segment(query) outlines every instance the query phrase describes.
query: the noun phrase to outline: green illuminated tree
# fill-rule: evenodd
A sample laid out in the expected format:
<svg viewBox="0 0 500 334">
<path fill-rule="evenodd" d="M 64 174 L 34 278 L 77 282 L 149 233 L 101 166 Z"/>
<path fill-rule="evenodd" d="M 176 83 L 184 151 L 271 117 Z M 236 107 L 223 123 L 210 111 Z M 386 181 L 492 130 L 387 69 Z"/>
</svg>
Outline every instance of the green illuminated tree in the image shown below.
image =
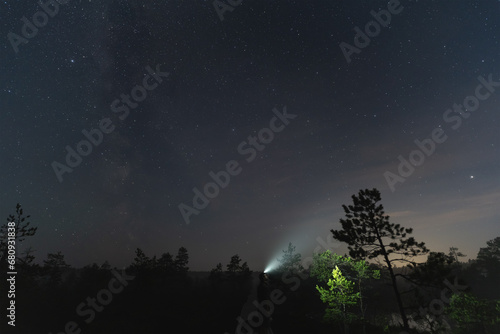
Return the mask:
<svg viewBox="0 0 500 334">
<path fill-rule="evenodd" d="M 359 295 L 359 299 L 360 317 L 362 321 L 365 318 L 366 306 L 364 299 L 365 282 L 369 279 L 380 279 L 380 270 L 371 268 L 365 260 L 353 260 L 351 257 L 338 255 L 327 250 L 325 252 L 313 255 L 313 262 L 311 268 L 311 277 L 315 277 L 321 282 L 328 282 L 332 275 L 332 270 L 339 267 L 345 277 L 355 283 L 356 288 Z"/>
<path fill-rule="evenodd" d="M 344 257 L 328 250 L 322 253 L 317 253 L 313 254 L 313 262 L 310 269 L 310 273 L 311 277 L 315 277 L 318 281 L 327 283 L 330 278 L 333 270 L 337 266 L 344 270 L 345 264 Z"/>
<path fill-rule="evenodd" d="M 316 285 L 316 288 L 320 294 L 321 301 L 328 304 L 324 319 L 343 322 L 344 332 L 347 334 L 349 330 L 349 324 L 357 318 L 354 313 L 350 312 L 349 307 L 357 304 L 361 297 L 359 292 L 355 292 L 355 283 L 347 279 L 342 273 L 336 265 L 331 274 L 331 278 L 327 281 L 328 289 Z"/>
<path fill-rule="evenodd" d="M 393 267 L 395 262 L 401 262 L 416 265 L 412 258 L 416 256 L 426 254 L 428 250 L 423 242 L 419 243 L 412 237 L 406 237 L 414 230 L 389 222 L 389 216 L 385 214 L 382 204 L 378 204 L 381 200 L 380 192 L 376 189 L 359 190 L 358 196 L 352 195 L 353 205 L 342 205 L 347 219 L 340 219 L 342 230 L 331 230 L 334 238 L 348 244 L 349 255 L 356 259 L 376 259 L 381 257 L 389 272 L 392 285 L 403 322 L 404 329 L 409 330 L 408 320 L 397 283 L 397 276 L 394 272 Z"/>
</svg>

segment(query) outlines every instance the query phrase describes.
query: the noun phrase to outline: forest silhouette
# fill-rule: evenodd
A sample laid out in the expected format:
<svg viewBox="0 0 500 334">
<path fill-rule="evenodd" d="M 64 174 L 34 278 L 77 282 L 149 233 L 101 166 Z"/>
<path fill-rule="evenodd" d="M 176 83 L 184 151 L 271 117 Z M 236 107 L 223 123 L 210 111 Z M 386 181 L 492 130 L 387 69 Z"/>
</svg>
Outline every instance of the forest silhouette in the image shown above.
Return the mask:
<svg viewBox="0 0 500 334">
<path fill-rule="evenodd" d="M 3 312 L 0 333 L 250 333 L 457 333 L 500 333 L 500 236 L 491 240 L 479 250 L 476 258 L 463 263 L 461 250 L 450 245 L 447 253 L 428 250 L 424 243 L 411 238 L 412 229 L 390 222 L 383 209 L 380 193 L 375 189 L 365 189 L 352 196 L 352 204 L 343 205 L 345 214 L 340 229 L 330 231 L 334 238 L 348 245 L 349 253 L 341 255 L 329 251 L 315 254 L 299 254 L 291 243 L 279 259 L 280 267 L 267 273 L 253 272 L 238 254 L 228 255 L 226 262 L 215 263 L 211 272 L 190 271 L 188 249 L 181 247 L 173 254 L 166 252 L 158 256 L 145 254 L 142 249 L 136 248 L 134 261 L 125 268 L 112 267 L 106 260 L 79 268 L 69 266 L 61 252 L 49 253 L 41 263 L 37 261 L 32 248 L 25 246 L 37 231 L 19 204 L 0 229 L 0 256 L 1 276 L 0 291 L 6 295 L 9 290 L 9 229 L 14 221 L 16 243 L 23 241 L 24 252 L 15 256 L 16 277 L 15 284 L 15 327 L 8 324 L 9 318 Z M 2 310 L 7 310 L 10 302 L 3 295 L 0 301 Z M 304 256 L 312 257 L 312 263 L 304 263 Z"/>
</svg>

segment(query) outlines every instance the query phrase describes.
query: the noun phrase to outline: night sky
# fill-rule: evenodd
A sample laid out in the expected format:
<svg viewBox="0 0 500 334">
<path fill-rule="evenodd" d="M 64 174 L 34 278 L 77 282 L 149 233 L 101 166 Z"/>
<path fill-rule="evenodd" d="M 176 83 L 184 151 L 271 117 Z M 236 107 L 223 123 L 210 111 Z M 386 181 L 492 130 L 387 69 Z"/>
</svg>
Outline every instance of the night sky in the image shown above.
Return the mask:
<svg viewBox="0 0 500 334">
<path fill-rule="evenodd" d="M 22 248 L 32 245 L 39 263 L 50 253 L 62 251 L 67 262 L 76 267 L 107 260 L 117 268 L 131 263 L 139 246 L 148 256 L 175 253 L 180 246 L 188 248 L 191 270 L 208 270 L 238 254 L 255 271 L 261 270 L 291 242 L 307 257 L 318 247 L 317 237 L 328 238 L 343 216 L 342 204 L 351 204 L 351 196 L 363 188 L 378 188 L 382 194 L 382 202 L 392 221 L 414 229 L 414 236 L 434 251 L 446 251 L 453 245 L 473 259 L 488 240 L 500 236 L 500 141 L 500 88 L 499 1 L 402 0 L 391 20 L 366 46 L 346 58 L 340 46 L 344 42 L 354 47 L 355 26 L 365 32 L 365 25 L 375 19 L 369 11 L 387 10 L 395 1 L 296 1 L 247 0 L 218 16 L 211 0 L 165 1 L 68 1 L 31 37 L 13 47 L 11 32 L 22 38 L 23 16 L 31 20 L 40 7 L 35 1 L 4 1 L 0 5 L 0 27 L 3 38 L 0 57 L 0 214 L 7 219 L 19 201 L 39 232 L 25 241 Z M 194 188 L 203 191 L 205 185 L 213 181 L 209 174 L 227 170 L 228 162 L 233 173 L 227 185 L 186 223 L 179 207 L 193 207 Z M 433 154 L 412 156 L 424 160 L 409 176 L 391 187 L 383 174 L 398 175 L 399 155 L 408 160 L 418 141 L 434 136 L 447 140 L 436 144 Z M 83 160 L 58 180 L 53 164 L 66 165 L 67 146 L 76 151 L 78 142 L 88 140 L 82 132 L 101 128 L 109 133 L 94 132 L 92 152 L 82 143 Z M 466 99 L 471 108 L 454 109 Z M 491 84 L 478 88 L 480 76 Z M 338 253 L 346 253 L 346 246 L 339 246 Z M 289 118 L 278 119 L 285 111 Z"/>
</svg>

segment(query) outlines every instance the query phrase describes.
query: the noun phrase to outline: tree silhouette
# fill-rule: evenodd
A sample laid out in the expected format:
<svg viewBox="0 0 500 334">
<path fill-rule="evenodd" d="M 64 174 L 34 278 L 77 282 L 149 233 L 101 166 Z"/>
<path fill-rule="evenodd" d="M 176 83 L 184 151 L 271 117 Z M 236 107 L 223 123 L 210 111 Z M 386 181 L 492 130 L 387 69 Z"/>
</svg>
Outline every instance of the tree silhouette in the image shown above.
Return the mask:
<svg viewBox="0 0 500 334">
<path fill-rule="evenodd" d="M 35 235 L 38 227 L 30 227 L 31 222 L 26 220 L 30 218 L 30 214 L 24 217 L 24 213 L 21 205 L 17 202 L 16 209 L 16 215 L 10 215 L 7 219 L 7 223 L 3 224 L 0 228 L 0 263 L 4 263 L 7 257 L 8 235 L 9 228 L 8 223 L 14 222 L 14 226 L 15 238 L 16 244 L 23 241 L 26 237 Z"/>
<path fill-rule="evenodd" d="M 251 271 L 246 261 L 241 265 L 240 269 L 242 274 L 245 276 L 249 275 L 251 272 Z"/>
<path fill-rule="evenodd" d="M 47 260 L 43 260 L 44 266 L 44 267 L 49 268 L 61 268 L 65 269 L 71 267 L 65 262 L 64 257 L 64 255 L 59 251 L 56 253 L 48 253 Z"/>
<path fill-rule="evenodd" d="M 442 291 L 448 289 L 446 282 L 453 281 L 453 277 L 457 278 L 456 273 L 460 268 L 460 264 L 455 260 L 462 254 L 456 249 L 448 254 L 441 252 L 429 252 L 426 262 L 415 264 L 409 274 L 403 276 L 412 283 L 412 288 L 406 292 L 413 292 L 413 297 L 410 305 L 406 305 L 407 309 L 411 309 L 413 312 L 410 317 L 414 321 L 418 321 L 425 324 L 428 330 L 434 333 L 449 327 L 448 320 L 441 314 L 435 314 L 431 316 L 422 312 L 422 306 L 427 306 L 435 299 L 440 300 Z"/>
<path fill-rule="evenodd" d="M 37 283 L 37 279 L 39 276 L 40 271 L 40 267 L 38 264 L 34 263 L 35 257 L 33 254 L 34 252 L 33 248 L 30 246 L 23 252 L 21 254 L 17 259 L 17 264 L 16 269 L 24 274 L 18 276 L 18 280 L 20 281 L 31 289 L 36 289 Z"/>
<path fill-rule="evenodd" d="M 442 252 L 430 252 L 425 263 L 416 264 L 413 268 L 412 272 L 408 276 L 414 283 L 420 286 L 426 286 L 440 288 L 443 282 L 451 273 L 453 268 L 452 266 L 455 262 L 455 257 L 452 255 L 448 255 Z"/>
<path fill-rule="evenodd" d="M 405 330 L 409 329 L 408 321 L 397 282 L 397 276 L 394 272 L 393 267 L 395 262 L 402 262 L 415 265 L 413 257 L 427 253 L 428 251 L 423 242 L 419 243 L 412 237 L 406 237 L 414 230 L 389 222 L 389 216 L 385 215 L 382 204 L 376 204 L 381 201 L 381 193 L 376 189 L 359 190 L 358 196 L 352 195 L 353 204 L 348 206 L 342 205 L 347 219 L 340 219 L 342 230 L 331 230 L 334 238 L 342 242 L 347 242 L 350 256 L 356 259 L 377 259 L 381 256 L 389 272 L 393 289 L 395 294 Z"/>
<path fill-rule="evenodd" d="M 137 248 L 136 251 L 136 256 L 132 265 L 131 264 L 132 269 L 136 272 L 142 272 L 153 269 L 155 265 L 156 260 L 156 256 L 152 259 L 145 255 L 141 248 Z"/>
<path fill-rule="evenodd" d="M 239 264 L 241 261 L 238 254 L 232 256 L 230 261 L 226 266 L 228 272 L 233 274 L 239 271 L 240 266 Z"/>
<path fill-rule="evenodd" d="M 31 246 L 27 248 L 25 252 L 22 253 L 23 256 L 18 258 L 18 265 L 25 268 L 29 268 L 32 264 L 35 258 L 34 254 L 33 256 L 32 254 L 34 251 L 32 247 Z"/>
<path fill-rule="evenodd" d="M 64 259 L 64 255 L 59 251 L 56 253 L 48 253 L 47 259 L 43 261 L 43 269 L 50 277 L 52 283 L 57 285 L 62 282 L 62 272 L 71 267 L 67 264 Z"/>
<path fill-rule="evenodd" d="M 498 278 L 500 275 L 500 237 L 496 237 L 496 238 L 487 242 L 487 247 L 480 248 L 477 258 L 477 262 L 479 266 L 486 270 L 488 276 Z"/>
<path fill-rule="evenodd" d="M 241 259 L 238 254 L 232 256 L 230 262 L 226 265 L 227 271 L 230 277 L 235 277 L 239 275 L 245 276 L 251 273 L 246 261 L 240 265 Z"/>
<path fill-rule="evenodd" d="M 175 259 L 174 264 L 177 272 L 182 273 L 186 273 L 189 269 L 190 268 L 186 266 L 189 262 L 189 257 L 187 249 L 184 247 L 180 247 L 178 251 L 178 253 Z"/>
<path fill-rule="evenodd" d="M 223 274 L 222 265 L 221 263 L 218 263 L 215 268 L 213 268 L 210 272 L 210 276 L 208 277 L 212 280 L 217 280 L 221 279 Z"/>
<path fill-rule="evenodd" d="M 112 267 L 111 266 L 107 260 L 104 261 L 104 262 L 99 268 L 103 270 L 111 270 Z"/>
<path fill-rule="evenodd" d="M 232 256 L 230 262 L 226 265 L 227 271 L 230 274 L 228 275 L 234 276 L 242 271 L 242 269 L 240 265 L 241 260 L 242 261 L 238 254 Z"/>
<path fill-rule="evenodd" d="M 285 271 L 302 270 L 304 269 L 300 262 L 301 262 L 301 254 L 299 253 L 295 253 L 295 251 L 296 247 L 290 242 L 288 246 L 287 250 L 283 250 L 283 255 L 281 259 L 278 259 L 278 262 L 280 262 L 280 267 L 279 265 L 278 271 Z"/>
<path fill-rule="evenodd" d="M 459 251 L 457 247 L 453 247 L 453 246 L 449 248 L 449 251 L 448 256 L 452 258 L 457 265 L 460 261 L 459 260 L 459 257 L 465 257 L 466 255 Z"/>
<path fill-rule="evenodd" d="M 158 265 L 161 271 L 163 271 L 167 273 L 173 273 L 175 270 L 174 261 L 172 255 L 168 252 L 162 254 L 158 261 Z"/>
</svg>

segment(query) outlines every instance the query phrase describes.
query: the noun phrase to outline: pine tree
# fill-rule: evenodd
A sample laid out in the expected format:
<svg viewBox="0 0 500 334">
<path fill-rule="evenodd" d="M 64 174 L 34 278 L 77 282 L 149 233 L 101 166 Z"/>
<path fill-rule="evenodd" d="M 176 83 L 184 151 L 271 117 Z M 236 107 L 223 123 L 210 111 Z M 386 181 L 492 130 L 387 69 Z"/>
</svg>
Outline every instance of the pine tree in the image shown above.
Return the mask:
<svg viewBox="0 0 500 334">
<path fill-rule="evenodd" d="M 51 283 L 56 285 L 62 282 L 62 273 L 71 266 L 67 264 L 64 259 L 64 255 L 59 251 L 56 253 L 49 253 L 47 256 L 47 260 L 43 260 L 43 270 L 49 275 L 51 279 Z"/>
<path fill-rule="evenodd" d="M 403 322 L 404 330 L 409 330 L 408 320 L 397 283 L 397 276 L 394 272 L 393 267 L 395 262 L 403 262 L 407 264 L 417 264 L 412 259 L 416 256 L 426 254 L 428 250 L 423 242 L 418 242 L 412 237 L 406 237 L 414 230 L 389 222 L 389 216 L 385 214 L 382 205 L 377 203 L 381 201 L 381 193 L 376 189 L 359 190 L 358 196 L 352 195 L 353 204 L 348 206 L 342 205 L 347 219 L 340 219 L 342 230 L 331 230 L 334 238 L 342 242 L 347 242 L 350 256 L 356 259 L 375 259 L 381 257 L 389 272 L 392 285 Z"/>
<path fill-rule="evenodd" d="M 187 249 L 184 247 L 180 247 L 178 251 L 178 253 L 175 259 L 174 264 L 175 267 L 177 272 L 182 273 L 186 273 L 189 269 L 190 268 L 186 265 L 189 263 L 189 257 Z"/>
<path fill-rule="evenodd" d="M 171 273 L 175 271 L 175 267 L 174 262 L 172 255 L 168 252 L 162 254 L 158 261 L 158 265 L 160 270 L 167 273 Z"/>
<path fill-rule="evenodd" d="M 490 278 L 494 278 L 496 279 L 500 278 L 500 237 L 496 237 L 496 238 L 487 242 L 487 247 L 480 248 L 479 252 L 477 256 L 477 262 L 480 267 L 485 270 Z"/>
<path fill-rule="evenodd" d="M 279 271 L 285 271 L 302 270 L 304 269 L 302 265 L 301 264 L 301 254 L 299 253 L 295 253 L 295 251 L 296 247 L 290 242 L 288 246 L 287 250 L 283 250 L 283 254 L 282 258 L 277 260 L 280 262 Z"/>
<path fill-rule="evenodd" d="M 25 216 L 21 205 L 17 202 L 16 209 L 16 215 L 9 215 L 5 224 L 0 227 L 0 263 L 4 266 L 7 258 L 8 250 L 8 237 L 9 227 L 9 223 L 14 223 L 16 248 L 18 243 L 22 242 L 26 237 L 30 236 L 34 236 L 37 230 L 37 227 L 30 227 L 31 222 L 27 221 L 30 217 L 30 215 Z"/>
</svg>

